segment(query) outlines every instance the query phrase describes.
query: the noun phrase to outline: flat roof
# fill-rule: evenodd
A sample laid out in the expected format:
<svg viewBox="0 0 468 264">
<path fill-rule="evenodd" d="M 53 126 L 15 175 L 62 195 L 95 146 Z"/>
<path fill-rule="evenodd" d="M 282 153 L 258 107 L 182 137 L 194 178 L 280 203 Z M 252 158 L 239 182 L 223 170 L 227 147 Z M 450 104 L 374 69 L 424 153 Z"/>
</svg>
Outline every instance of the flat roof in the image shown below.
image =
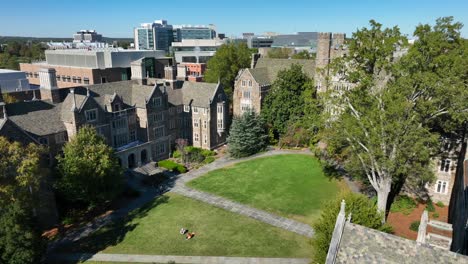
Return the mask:
<svg viewBox="0 0 468 264">
<path fill-rule="evenodd" d="M 0 73 L 9 73 L 18 72 L 22 72 L 17 70 L 4 69 L 0 69 Z"/>
</svg>

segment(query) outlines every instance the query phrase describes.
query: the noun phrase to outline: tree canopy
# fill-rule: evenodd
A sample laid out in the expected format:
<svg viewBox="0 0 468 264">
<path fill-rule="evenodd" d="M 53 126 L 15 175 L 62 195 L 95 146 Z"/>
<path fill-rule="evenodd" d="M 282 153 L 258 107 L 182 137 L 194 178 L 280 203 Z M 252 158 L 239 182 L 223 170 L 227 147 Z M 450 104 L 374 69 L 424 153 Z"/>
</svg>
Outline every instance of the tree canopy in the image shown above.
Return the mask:
<svg viewBox="0 0 468 264">
<path fill-rule="evenodd" d="M 325 261 L 330 243 L 333 233 L 337 217 L 340 210 L 341 201 L 344 200 L 346 204 L 345 209 L 345 213 L 346 217 L 351 214 L 351 218 L 353 223 L 386 232 L 390 232 L 391 228 L 381 223 L 382 215 L 376 209 L 376 205 L 365 196 L 364 195 L 349 193 L 341 193 L 334 199 L 327 202 L 322 205 L 322 210 L 320 218 L 312 225 L 315 231 L 314 237 L 312 240 L 312 244 L 314 251 L 314 263 L 325 263 Z"/>
<path fill-rule="evenodd" d="M 121 191 L 123 180 L 122 170 L 114 153 L 114 149 L 106 144 L 103 137 L 97 134 L 94 128 L 89 126 L 85 126 L 80 128 L 76 136 L 71 139 L 63 148 L 63 156 L 58 156 L 58 167 L 61 177 L 58 182 L 58 189 L 68 200 L 82 202 L 93 205 L 111 200 Z"/>
<path fill-rule="evenodd" d="M 24 146 L 17 142 L 10 142 L 3 137 L 0 137 L 0 246 L 0 263 L 38 263 L 43 251 L 42 242 L 39 234 L 36 228 L 37 224 L 32 216 L 33 209 L 37 203 L 35 202 L 39 192 L 39 188 L 44 176 L 44 172 L 40 167 L 40 159 L 43 149 L 36 145 L 32 144 Z"/>
<path fill-rule="evenodd" d="M 231 126 L 229 136 L 227 140 L 228 144 L 228 150 L 231 156 L 238 158 L 252 155 L 259 152 L 267 147 L 267 135 L 265 130 L 264 123 L 260 117 L 253 112 L 248 111 L 239 117 L 235 117 Z"/>
<path fill-rule="evenodd" d="M 303 120 L 305 112 L 312 109 L 315 105 L 313 98 L 315 98 L 316 94 L 312 79 L 305 74 L 300 65 L 293 64 L 289 69 L 283 70 L 278 73 L 277 77 L 265 99 L 261 114 L 267 123 L 270 130 L 270 134 L 273 134 L 276 139 L 287 132 L 288 126 L 292 126 L 296 123 Z"/>
<path fill-rule="evenodd" d="M 246 68 L 250 67 L 251 59 L 251 54 L 250 50 L 245 43 L 230 43 L 222 45 L 217 51 L 215 55 L 207 62 L 207 69 L 204 78 L 206 82 L 214 83 L 221 82 L 228 97 L 232 96 L 235 79 L 240 69 Z"/>
<path fill-rule="evenodd" d="M 430 120 L 444 115 L 444 120 L 466 120 L 466 115 L 454 113 L 463 113 L 467 111 L 462 102 L 467 100 L 466 69 L 452 64 L 459 63 L 466 65 L 466 48 L 457 43 L 461 43 L 459 32 L 460 26 L 446 18 L 437 20 L 436 26 L 419 25 L 414 34 L 420 37 L 407 51 L 406 41 L 397 27 L 382 29 L 381 24 L 371 20 L 369 28 L 363 28 L 354 33 L 349 46 L 349 56 L 336 62 L 334 74 L 344 81 L 354 84 L 354 88 L 349 90 L 333 91 L 327 98 L 327 104 L 337 109 L 339 113 L 329 117 L 329 123 L 323 134 L 328 144 L 328 151 L 345 163 L 347 169 L 358 175 L 364 175 L 377 193 L 379 210 L 383 212 L 389 207 L 388 195 L 391 191 L 398 192 L 405 183 L 414 183 L 414 190 L 424 190 L 425 184 L 434 178 L 431 160 L 438 149 L 438 136 Z"/>
</svg>

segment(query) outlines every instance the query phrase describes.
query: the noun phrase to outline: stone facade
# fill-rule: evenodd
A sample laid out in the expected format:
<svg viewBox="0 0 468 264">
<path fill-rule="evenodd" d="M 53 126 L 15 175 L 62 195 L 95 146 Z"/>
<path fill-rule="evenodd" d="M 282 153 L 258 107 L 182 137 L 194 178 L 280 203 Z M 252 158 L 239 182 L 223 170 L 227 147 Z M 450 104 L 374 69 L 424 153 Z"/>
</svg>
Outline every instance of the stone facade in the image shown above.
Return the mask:
<svg viewBox="0 0 468 264">
<path fill-rule="evenodd" d="M 42 72 L 52 76 L 43 76 L 40 90 L 43 100 L 35 100 L 10 104 L 6 108 L 4 117 L 0 121 L 10 124 L 0 128 L 0 134 L 13 139 L 15 133 L 11 132 L 10 125 L 17 127 L 32 140 L 49 147 L 49 162 L 51 166 L 56 155 L 60 153 L 63 146 L 69 139 L 75 136 L 80 127 L 87 125 L 95 127 L 97 132 L 103 136 L 108 144 L 115 148 L 120 164 L 125 168 L 137 167 L 145 163 L 168 158 L 176 139 L 185 138 L 195 146 L 207 149 L 213 149 L 225 143 L 228 123 L 227 109 L 228 103 L 221 84 L 205 84 L 182 82 L 175 83 L 171 80 L 157 79 L 133 80 L 101 84 L 84 87 L 80 86 L 68 89 L 56 89 L 54 75 L 55 71 L 47 69 Z M 197 120 L 198 124 L 196 128 L 192 120 Z M 22 142 L 26 139 L 17 138 Z"/>
</svg>

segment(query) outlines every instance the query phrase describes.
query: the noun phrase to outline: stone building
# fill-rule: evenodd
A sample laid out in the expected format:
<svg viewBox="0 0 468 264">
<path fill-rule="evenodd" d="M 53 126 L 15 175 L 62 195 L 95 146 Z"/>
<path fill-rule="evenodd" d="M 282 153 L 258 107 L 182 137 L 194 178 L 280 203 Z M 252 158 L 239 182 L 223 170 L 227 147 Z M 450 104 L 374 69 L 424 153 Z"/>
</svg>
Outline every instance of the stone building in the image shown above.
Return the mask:
<svg viewBox="0 0 468 264">
<path fill-rule="evenodd" d="M 424 229 L 427 224 L 421 225 L 418 234 L 418 241 L 414 241 L 352 223 L 352 216 L 345 217 L 345 203 L 343 200 L 335 225 L 325 264 L 342 263 L 413 263 L 417 264 L 422 263 L 468 263 L 468 257 L 460 254 L 459 255 L 429 241 L 435 241 L 428 237 Z M 427 223 L 427 212 L 425 219 Z"/>
<path fill-rule="evenodd" d="M 313 78 L 315 70 L 313 60 L 291 59 L 282 59 L 260 58 L 253 56 L 252 68 L 241 69 L 238 74 L 235 80 L 233 98 L 233 114 L 236 116 L 241 115 L 243 112 L 251 110 L 259 114 L 264 100 L 279 71 L 287 69 L 294 64 L 298 64 L 302 66 L 304 71 L 309 77 Z"/>
<path fill-rule="evenodd" d="M 41 82 L 40 93 L 41 100 L 35 99 L 6 105 L 2 111 L 0 134 L 10 139 L 18 135 L 11 128 L 22 131 L 26 138 L 19 141 L 28 139 L 48 147 L 50 164 L 52 164 L 55 156 L 59 153 L 66 142 L 75 135 L 81 126 L 90 125 L 96 128 L 97 132 L 103 136 L 108 144 L 115 148 L 121 165 L 125 168 L 137 167 L 147 162 L 168 158 L 176 138 L 186 138 L 191 144 L 207 149 L 213 149 L 226 143 L 226 126 L 228 122 L 227 109 L 228 103 L 221 84 L 194 83 L 175 80 L 175 76 L 171 71 L 167 71 L 167 79 L 136 78 L 132 80 L 61 89 L 57 89 L 55 69 L 40 69 L 39 78 Z M 132 68 L 136 71 L 141 70 L 138 65 Z M 134 76 L 140 76 L 138 71 Z"/>
</svg>

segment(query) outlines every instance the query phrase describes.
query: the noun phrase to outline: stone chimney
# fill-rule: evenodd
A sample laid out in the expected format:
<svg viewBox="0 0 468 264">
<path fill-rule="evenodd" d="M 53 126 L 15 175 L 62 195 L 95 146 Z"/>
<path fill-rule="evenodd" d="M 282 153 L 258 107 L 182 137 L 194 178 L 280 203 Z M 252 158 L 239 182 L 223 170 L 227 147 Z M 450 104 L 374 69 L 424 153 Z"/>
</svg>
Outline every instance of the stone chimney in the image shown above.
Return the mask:
<svg viewBox="0 0 468 264">
<path fill-rule="evenodd" d="M 261 56 L 259 53 L 252 53 L 251 58 L 251 67 L 250 67 L 251 69 L 255 68 L 255 66 L 258 60 Z"/>
<path fill-rule="evenodd" d="M 168 80 L 175 80 L 177 75 L 177 66 L 167 66 L 164 68 L 165 74 L 165 79 Z"/>
<path fill-rule="evenodd" d="M 56 73 L 55 69 L 51 68 L 44 68 L 39 70 L 40 89 L 41 99 L 44 100 L 49 100 L 53 102 L 51 103 L 59 103 L 60 101 L 59 91 L 57 86 L 56 77 Z"/>
<path fill-rule="evenodd" d="M 177 80 L 181 80 L 185 81 L 187 77 L 187 67 L 184 65 L 181 64 L 177 65 Z"/>
<path fill-rule="evenodd" d="M 143 59 L 139 59 L 141 60 L 138 60 L 131 62 L 131 79 L 133 80 L 137 80 L 142 81 L 140 80 L 146 79 L 146 75 L 145 70 L 144 63 Z"/>
</svg>

